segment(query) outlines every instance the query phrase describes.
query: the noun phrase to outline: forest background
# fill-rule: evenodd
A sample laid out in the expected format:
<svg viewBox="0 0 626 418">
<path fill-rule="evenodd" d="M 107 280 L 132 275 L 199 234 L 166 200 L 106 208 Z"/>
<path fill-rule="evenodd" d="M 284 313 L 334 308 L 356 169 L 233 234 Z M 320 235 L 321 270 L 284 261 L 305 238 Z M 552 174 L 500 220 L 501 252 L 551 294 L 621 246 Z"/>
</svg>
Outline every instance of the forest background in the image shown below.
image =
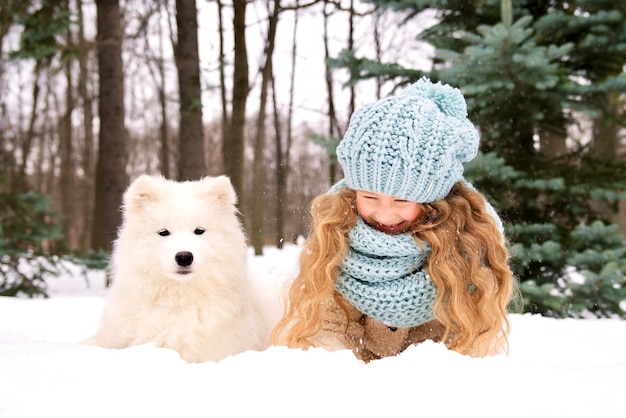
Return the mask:
<svg viewBox="0 0 626 418">
<path fill-rule="evenodd" d="M 511 263 L 522 288 L 524 310 L 552 316 L 626 316 L 626 156 L 624 139 L 626 76 L 626 2 L 607 0 L 545 0 L 427 1 L 415 0 L 321 1 L 287 0 L 177 1 L 64 0 L 0 1 L 0 295 L 46 295 L 43 272 L 53 270 L 58 257 L 70 257 L 89 266 L 104 266 L 121 219 L 121 196 L 131 180 L 141 173 L 161 174 L 176 181 L 226 173 L 240 196 L 241 218 L 257 255 L 267 243 L 279 246 L 307 232 L 309 201 L 342 176 L 333 155 L 354 110 L 364 103 L 392 94 L 423 75 L 461 88 L 466 97 L 471 119 L 481 131 L 481 154 L 466 167 L 467 177 L 489 198 L 504 219 L 512 256 Z"/>
</svg>

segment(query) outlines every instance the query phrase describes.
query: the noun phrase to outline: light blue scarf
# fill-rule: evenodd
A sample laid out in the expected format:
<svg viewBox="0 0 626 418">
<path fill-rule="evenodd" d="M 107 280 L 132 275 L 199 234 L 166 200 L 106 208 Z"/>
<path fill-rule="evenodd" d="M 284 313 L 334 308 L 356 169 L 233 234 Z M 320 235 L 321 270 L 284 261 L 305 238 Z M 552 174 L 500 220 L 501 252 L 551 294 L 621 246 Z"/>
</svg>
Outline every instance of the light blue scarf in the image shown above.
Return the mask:
<svg viewBox="0 0 626 418">
<path fill-rule="evenodd" d="M 340 273 L 335 285 L 337 290 L 354 306 L 363 313 L 391 327 L 405 328 L 417 326 L 434 319 L 433 310 L 436 289 L 428 276 L 421 269 L 423 261 L 429 254 L 431 248 L 424 243 L 424 253 L 410 233 L 391 235 L 374 229 L 358 217 L 356 225 L 349 233 L 349 254 L 340 267 Z"/>
</svg>

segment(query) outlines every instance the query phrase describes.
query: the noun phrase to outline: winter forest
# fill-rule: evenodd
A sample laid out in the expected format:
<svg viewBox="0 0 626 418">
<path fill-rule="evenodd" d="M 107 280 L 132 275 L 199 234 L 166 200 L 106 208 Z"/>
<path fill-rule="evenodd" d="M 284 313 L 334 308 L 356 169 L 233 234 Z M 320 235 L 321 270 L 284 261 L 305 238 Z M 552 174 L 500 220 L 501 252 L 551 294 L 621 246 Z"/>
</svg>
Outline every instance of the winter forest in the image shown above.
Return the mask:
<svg viewBox="0 0 626 418">
<path fill-rule="evenodd" d="M 0 296 L 42 296 L 48 291 L 43 276 L 55 271 L 55 260 L 68 259 L 91 268 L 104 269 L 120 220 L 121 196 L 131 180 L 144 172 L 181 180 L 224 174 L 230 177 L 237 192 L 243 224 L 255 254 L 261 254 L 265 245 L 280 247 L 308 231 L 308 205 L 314 196 L 327 190 L 341 175 L 333 153 L 347 126 L 352 112 L 363 104 L 394 93 L 423 76 L 459 87 L 466 97 L 470 117 L 481 133 L 481 153 L 466 168 L 466 177 L 487 196 L 504 221 L 512 257 L 511 262 L 523 294 L 523 311 L 554 317 L 626 317 L 626 2 L 610 0 L 493 0 L 479 1 L 323 0 L 202 1 L 46 0 L 0 2 Z"/>
</svg>

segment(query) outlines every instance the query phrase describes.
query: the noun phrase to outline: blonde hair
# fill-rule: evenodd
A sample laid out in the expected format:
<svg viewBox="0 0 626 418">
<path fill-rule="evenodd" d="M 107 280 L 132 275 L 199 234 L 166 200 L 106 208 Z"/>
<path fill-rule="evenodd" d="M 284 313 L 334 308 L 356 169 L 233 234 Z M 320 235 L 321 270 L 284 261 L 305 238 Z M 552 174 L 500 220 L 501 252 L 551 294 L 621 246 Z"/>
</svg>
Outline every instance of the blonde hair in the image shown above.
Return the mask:
<svg viewBox="0 0 626 418">
<path fill-rule="evenodd" d="M 443 339 L 449 348 L 458 352 L 474 356 L 484 356 L 508 350 L 509 323 L 507 313 L 517 287 L 508 263 L 509 254 L 504 239 L 493 217 L 488 211 L 483 195 L 457 182 L 446 198 L 423 206 L 423 213 L 410 230 L 418 243 L 425 242 L 431 246 L 431 252 L 423 267 L 438 290 L 433 311 L 435 317 L 445 328 Z M 291 287 L 285 314 L 272 333 L 272 343 L 302 348 L 310 347 L 309 339 L 322 329 L 322 316 L 321 301 L 333 293 L 340 266 L 348 252 L 347 234 L 356 223 L 357 215 L 354 207 L 355 191 L 343 188 L 337 193 L 318 196 L 311 205 L 312 223 L 309 237 L 299 257 L 299 273 Z"/>
</svg>

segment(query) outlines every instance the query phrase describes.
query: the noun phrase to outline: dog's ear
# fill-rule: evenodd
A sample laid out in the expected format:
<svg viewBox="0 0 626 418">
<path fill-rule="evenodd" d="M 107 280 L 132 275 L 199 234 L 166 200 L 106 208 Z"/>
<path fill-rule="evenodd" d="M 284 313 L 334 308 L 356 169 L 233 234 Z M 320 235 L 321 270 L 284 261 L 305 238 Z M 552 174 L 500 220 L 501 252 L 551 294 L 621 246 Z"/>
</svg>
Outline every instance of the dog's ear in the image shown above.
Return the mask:
<svg viewBox="0 0 626 418">
<path fill-rule="evenodd" d="M 206 190 L 210 195 L 214 196 L 217 200 L 229 205 L 235 205 L 237 202 L 237 196 L 229 177 L 223 175 L 216 177 L 210 178 L 206 178 L 202 180 L 207 186 Z"/>
<path fill-rule="evenodd" d="M 158 177 L 146 175 L 141 175 L 131 183 L 124 195 L 124 206 L 126 210 L 138 210 L 146 207 L 146 206 L 159 200 L 159 188 L 158 184 L 164 180 Z"/>
</svg>

